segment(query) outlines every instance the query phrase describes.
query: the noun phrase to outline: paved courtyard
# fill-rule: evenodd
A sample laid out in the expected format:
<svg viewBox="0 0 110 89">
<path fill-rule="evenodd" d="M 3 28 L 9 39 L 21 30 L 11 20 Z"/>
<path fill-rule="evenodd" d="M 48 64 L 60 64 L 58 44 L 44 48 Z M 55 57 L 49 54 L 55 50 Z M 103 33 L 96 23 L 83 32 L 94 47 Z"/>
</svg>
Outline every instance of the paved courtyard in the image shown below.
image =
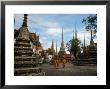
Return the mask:
<svg viewBox="0 0 110 89">
<path fill-rule="evenodd" d="M 88 65 L 84 66 L 77 66 L 70 63 L 66 63 L 65 69 L 64 67 L 63 69 L 61 64 L 57 70 L 53 65 L 49 64 L 42 64 L 42 66 L 41 66 L 43 70 L 44 71 L 46 76 L 97 76 L 97 66 L 95 65 L 90 65 L 86 66 Z"/>
</svg>

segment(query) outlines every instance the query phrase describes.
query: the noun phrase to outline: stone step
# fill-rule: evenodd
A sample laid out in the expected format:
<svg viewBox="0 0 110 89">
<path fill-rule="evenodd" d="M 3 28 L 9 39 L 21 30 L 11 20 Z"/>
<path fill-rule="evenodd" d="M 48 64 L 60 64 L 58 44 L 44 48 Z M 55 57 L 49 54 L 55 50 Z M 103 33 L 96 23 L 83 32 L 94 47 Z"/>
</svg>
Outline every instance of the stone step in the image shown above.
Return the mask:
<svg viewBox="0 0 110 89">
<path fill-rule="evenodd" d="M 18 68 L 14 70 L 14 75 L 16 76 L 25 75 L 26 76 L 34 74 L 35 75 L 39 75 L 37 74 L 42 73 L 42 69 L 40 67 L 37 67 L 33 68 Z"/>
</svg>

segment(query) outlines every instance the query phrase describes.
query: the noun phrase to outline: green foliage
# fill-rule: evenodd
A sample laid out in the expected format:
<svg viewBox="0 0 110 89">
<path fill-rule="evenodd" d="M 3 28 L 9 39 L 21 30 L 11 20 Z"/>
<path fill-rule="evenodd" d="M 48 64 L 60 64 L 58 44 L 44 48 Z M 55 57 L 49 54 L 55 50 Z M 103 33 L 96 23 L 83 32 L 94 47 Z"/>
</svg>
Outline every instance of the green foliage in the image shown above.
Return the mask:
<svg viewBox="0 0 110 89">
<path fill-rule="evenodd" d="M 93 39 L 96 35 L 97 31 L 97 14 L 93 15 L 89 15 L 88 17 L 84 18 L 83 17 L 82 23 L 86 24 L 85 25 L 85 29 L 88 31 L 91 31 L 92 29 Z"/>
<path fill-rule="evenodd" d="M 80 44 L 81 43 L 79 39 L 75 38 L 75 39 L 70 40 L 66 45 L 67 48 L 70 53 L 74 54 L 74 55 L 77 59 L 77 56 L 81 53 Z"/>
</svg>

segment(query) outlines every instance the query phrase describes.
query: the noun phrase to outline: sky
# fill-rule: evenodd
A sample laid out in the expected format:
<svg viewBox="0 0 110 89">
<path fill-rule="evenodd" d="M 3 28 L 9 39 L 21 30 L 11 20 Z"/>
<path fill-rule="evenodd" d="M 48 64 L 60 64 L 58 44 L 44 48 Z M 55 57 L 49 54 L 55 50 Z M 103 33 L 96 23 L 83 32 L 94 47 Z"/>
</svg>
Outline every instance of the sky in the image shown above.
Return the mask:
<svg viewBox="0 0 110 89">
<path fill-rule="evenodd" d="M 36 35 L 39 35 L 39 39 L 44 49 L 47 49 L 51 47 L 52 41 L 53 39 L 54 44 L 54 48 L 56 47 L 56 43 L 57 43 L 58 51 L 59 51 L 61 45 L 62 37 L 62 28 L 63 30 L 64 45 L 66 48 L 66 43 L 70 41 L 68 40 L 71 40 L 73 36 L 73 32 L 75 29 L 76 27 L 77 31 L 77 36 L 80 41 L 81 39 L 81 44 L 83 44 L 84 38 L 84 33 L 85 35 L 85 39 L 86 45 L 89 45 L 90 41 L 90 33 L 85 30 L 85 25 L 86 24 L 82 23 L 83 18 L 85 18 L 89 16 L 91 14 L 28 14 L 27 25 L 28 23 L 28 30 L 32 33 L 36 33 Z M 16 14 L 14 15 L 15 21 L 14 29 L 15 27 L 15 29 L 19 29 L 22 25 L 23 21 L 23 14 Z M 95 40 L 96 42 L 96 39 Z"/>
</svg>

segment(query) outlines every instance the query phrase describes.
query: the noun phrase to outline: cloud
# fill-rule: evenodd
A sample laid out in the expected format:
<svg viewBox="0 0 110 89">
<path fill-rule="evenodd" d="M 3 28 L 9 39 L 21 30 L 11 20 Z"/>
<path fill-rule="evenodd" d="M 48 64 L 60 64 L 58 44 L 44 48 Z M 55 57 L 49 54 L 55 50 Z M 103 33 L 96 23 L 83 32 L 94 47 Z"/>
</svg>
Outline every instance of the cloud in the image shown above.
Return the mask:
<svg viewBox="0 0 110 89">
<path fill-rule="evenodd" d="M 58 22 L 52 21 L 48 18 L 47 17 L 48 15 L 43 14 L 45 15 L 41 14 L 42 15 L 38 14 L 37 15 L 35 14 L 31 15 L 30 14 L 29 20 L 30 26 L 33 26 L 33 28 L 42 28 L 42 30 L 46 30 L 44 29 L 55 27 L 53 28 L 58 27 L 59 27 L 59 26 Z M 52 18 L 51 17 L 51 19 L 52 19 Z"/>
<path fill-rule="evenodd" d="M 40 40 L 39 38 L 41 45 L 42 43 L 43 48 L 46 49 L 50 47 L 52 43 L 51 43 L 50 39 L 49 41 L 47 37 L 40 37 Z"/>
<path fill-rule="evenodd" d="M 74 28 L 64 28 L 63 27 L 64 31 L 63 30 L 64 34 L 69 34 L 73 33 Z"/>
<path fill-rule="evenodd" d="M 44 41 L 43 39 L 43 43 L 41 43 L 44 50 L 50 48 L 52 43 L 49 41 Z"/>
<path fill-rule="evenodd" d="M 18 19 L 16 18 L 21 19 L 23 20 L 23 16 L 25 15 L 22 14 L 14 14 L 14 18 Z"/>
<path fill-rule="evenodd" d="M 39 39 L 43 47 L 43 49 L 47 49 L 51 47 L 52 43 L 52 40 L 50 39 L 47 38 L 49 37 L 40 37 L 40 39 Z M 60 45 L 62 44 L 58 43 L 57 44 L 57 51 L 61 50 L 60 49 Z M 54 42 L 54 48 L 56 52 L 56 42 Z"/>
<path fill-rule="evenodd" d="M 62 30 L 59 28 L 49 28 L 51 29 L 47 29 L 46 34 L 54 36 L 59 36 L 57 35 L 61 34 Z"/>
<path fill-rule="evenodd" d="M 77 37 L 81 42 L 82 45 L 84 42 L 84 33 L 85 35 L 85 39 L 86 45 L 89 45 L 90 41 L 90 32 L 85 31 L 81 31 L 81 30 L 77 32 Z M 73 37 L 73 33 L 71 33 L 70 36 L 71 39 Z M 75 35 L 74 34 L 74 36 L 75 36 Z"/>
<path fill-rule="evenodd" d="M 48 41 L 46 37 L 40 37 L 40 39 L 39 39 L 42 44 L 44 41 Z"/>
<path fill-rule="evenodd" d="M 59 27 L 59 23 L 52 19 L 52 16 L 51 18 L 47 18 L 48 15 L 43 14 L 45 15 L 41 14 L 29 14 L 28 17 L 27 21 L 28 19 L 27 23 L 28 21 L 28 26 L 31 30 L 35 31 L 36 30 L 40 30 L 38 29 L 43 30 L 45 30 L 49 28 L 55 28 Z M 23 18 L 23 14 L 16 14 L 14 15 L 16 23 L 15 26 L 16 28 L 20 28 L 21 24 L 22 26 Z M 53 20 L 50 20 L 51 19 Z"/>
<path fill-rule="evenodd" d="M 16 14 L 14 15 L 15 23 L 15 29 L 19 29 L 21 26 L 23 22 L 23 14 Z"/>
<path fill-rule="evenodd" d="M 85 32 L 79 32 L 77 35 L 77 36 L 81 41 L 81 43 L 84 43 L 84 33 L 85 35 L 85 44 L 88 45 L 89 45 L 90 41 L 90 33 L 88 32 L 83 33 Z"/>
</svg>

